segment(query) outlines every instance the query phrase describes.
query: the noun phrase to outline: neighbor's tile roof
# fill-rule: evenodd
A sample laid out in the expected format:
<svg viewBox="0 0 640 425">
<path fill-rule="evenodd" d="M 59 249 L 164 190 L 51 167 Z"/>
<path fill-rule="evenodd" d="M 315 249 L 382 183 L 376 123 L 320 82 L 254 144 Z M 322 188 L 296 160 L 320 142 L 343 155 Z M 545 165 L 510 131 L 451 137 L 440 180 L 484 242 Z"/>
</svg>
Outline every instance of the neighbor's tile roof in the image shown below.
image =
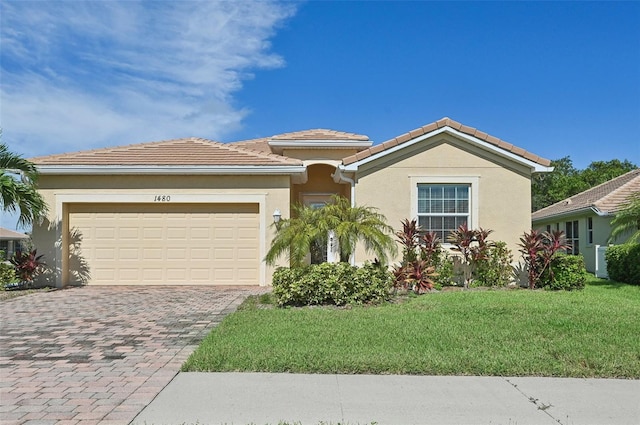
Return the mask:
<svg viewBox="0 0 640 425">
<path fill-rule="evenodd" d="M 640 193 L 640 168 L 639 168 L 587 190 L 561 201 L 532 213 L 532 218 L 534 221 L 548 218 L 590 208 L 595 208 L 600 211 L 606 213 L 614 213 L 621 209 L 627 201 L 629 196 L 634 193 Z"/>
<path fill-rule="evenodd" d="M 106 166 L 121 165 L 164 166 L 230 166 L 257 165 L 274 166 L 281 165 L 302 165 L 301 161 L 269 153 L 255 151 L 232 145 L 221 143 L 199 138 L 184 138 L 171 140 L 92 150 L 38 157 L 29 159 L 38 166 L 55 165 L 102 165 Z"/>
<path fill-rule="evenodd" d="M 0 240 L 9 240 L 28 239 L 29 237 L 28 235 L 12 230 L 0 227 Z"/>
<path fill-rule="evenodd" d="M 435 122 L 416 129 L 380 144 L 364 150 L 356 154 L 343 159 L 343 164 L 348 165 L 407 142 L 421 136 L 446 126 L 484 141 L 496 146 L 506 151 L 517 155 L 534 162 L 543 166 L 549 166 L 551 161 L 541 157 L 474 128 L 466 126 L 449 118 L 445 117 Z"/>
<path fill-rule="evenodd" d="M 240 147 L 253 150 L 260 152 L 271 153 L 272 149 L 269 145 L 269 141 L 293 141 L 325 140 L 346 141 L 370 141 L 369 136 L 352 133 L 343 132 L 327 129 L 313 129 L 280 134 L 269 137 L 233 142 L 231 144 Z"/>
</svg>

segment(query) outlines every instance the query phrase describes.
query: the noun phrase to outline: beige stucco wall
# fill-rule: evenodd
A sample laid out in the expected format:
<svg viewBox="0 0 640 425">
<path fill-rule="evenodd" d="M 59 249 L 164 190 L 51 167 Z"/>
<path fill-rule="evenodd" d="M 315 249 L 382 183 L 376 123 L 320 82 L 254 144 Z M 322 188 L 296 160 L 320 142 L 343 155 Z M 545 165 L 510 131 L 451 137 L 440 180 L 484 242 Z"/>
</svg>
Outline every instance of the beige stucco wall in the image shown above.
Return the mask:
<svg viewBox="0 0 640 425">
<path fill-rule="evenodd" d="M 492 230 L 491 239 L 506 242 L 512 251 L 515 261 L 519 256 L 517 244 L 521 235 L 530 228 L 530 172 L 529 168 L 461 141 L 450 135 L 439 135 L 364 165 L 357 172 L 355 201 L 357 205 L 375 206 L 386 216 L 388 223 L 396 229 L 400 229 L 402 220 L 415 218 L 417 208 L 415 198 L 417 182 L 454 183 L 467 181 L 472 184 L 472 204 L 475 196 L 476 204 L 471 206 L 471 210 L 477 210 L 477 214 L 472 217 L 473 226 Z M 360 263 L 369 257 L 361 247 L 356 254 L 356 262 Z"/>
<path fill-rule="evenodd" d="M 39 182 L 40 191 L 48 204 L 50 210 L 48 218 L 41 224 L 33 227 L 33 241 L 38 250 L 45 255 L 46 263 L 54 269 L 56 264 L 60 267 L 52 275 L 41 277 L 51 284 L 62 281 L 67 265 L 67 255 L 60 255 L 55 245 L 68 246 L 67 234 L 68 204 L 61 203 L 61 199 L 86 199 L 92 202 L 153 202 L 155 195 L 168 195 L 178 202 L 186 203 L 195 202 L 223 202 L 229 203 L 259 200 L 265 206 L 260 213 L 264 229 L 264 249 L 268 251 L 275 232 L 272 226 L 274 209 L 287 212 L 290 198 L 290 176 L 186 176 L 182 175 L 168 176 L 61 176 L 41 175 Z M 261 284 L 270 284 L 273 267 L 266 266 L 265 281 Z"/>
</svg>

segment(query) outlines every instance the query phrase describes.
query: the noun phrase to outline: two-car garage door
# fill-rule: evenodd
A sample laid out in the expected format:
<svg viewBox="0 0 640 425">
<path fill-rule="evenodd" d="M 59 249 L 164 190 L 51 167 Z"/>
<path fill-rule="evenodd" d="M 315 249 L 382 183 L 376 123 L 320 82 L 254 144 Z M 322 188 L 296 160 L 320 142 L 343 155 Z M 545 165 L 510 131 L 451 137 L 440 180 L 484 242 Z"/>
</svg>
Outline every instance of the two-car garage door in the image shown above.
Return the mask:
<svg viewBox="0 0 640 425">
<path fill-rule="evenodd" d="M 80 257 L 69 261 L 70 281 L 74 280 L 73 264 L 84 264 L 89 274 L 88 284 L 153 285 L 186 284 L 225 285 L 259 285 L 260 228 L 257 204 L 71 204 L 68 209 L 69 229 L 72 241 L 77 241 L 79 249 L 69 253 Z"/>
</svg>

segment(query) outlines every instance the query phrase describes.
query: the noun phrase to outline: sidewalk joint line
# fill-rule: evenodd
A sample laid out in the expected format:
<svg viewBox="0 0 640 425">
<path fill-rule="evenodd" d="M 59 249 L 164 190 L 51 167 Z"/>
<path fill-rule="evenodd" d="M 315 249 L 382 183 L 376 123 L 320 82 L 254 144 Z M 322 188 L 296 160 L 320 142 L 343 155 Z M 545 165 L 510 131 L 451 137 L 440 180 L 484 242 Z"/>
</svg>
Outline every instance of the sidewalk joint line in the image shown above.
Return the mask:
<svg viewBox="0 0 640 425">
<path fill-rule="evenodd" d="M 512 382 L 506 377 L 502 377 L 503 381 L 504 380 L 521 394 L 530 402 L 536 405 L 537 409 L 547 415 L 556 422 L 561 425 L 566 425 L 561 422 L 561 420 L 553 416 L 548 410 L 549 408 L 554 406 L 550 403 L 548 404 L 542 403 L 539 399 L 529 395 L 522 391 L 518 386 L 518 385 Z"/>
</svg>

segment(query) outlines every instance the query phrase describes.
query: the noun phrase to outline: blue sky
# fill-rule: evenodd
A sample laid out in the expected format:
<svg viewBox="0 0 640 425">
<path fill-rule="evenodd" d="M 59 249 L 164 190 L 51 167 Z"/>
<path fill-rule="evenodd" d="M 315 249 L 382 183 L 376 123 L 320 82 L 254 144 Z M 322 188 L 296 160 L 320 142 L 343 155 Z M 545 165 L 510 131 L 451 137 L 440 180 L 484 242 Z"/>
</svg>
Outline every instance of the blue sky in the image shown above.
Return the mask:
<svg viewBox="0 0 640 425">
<path fill-rule="evenodd" d="M 640 2 L 133 2 L 38 2 L 1 0 L 0 16 L 1 58 L 0 117 L 4 143 L 25 157 L 180 137 L 196 136 L 226 142 L 312 128 L 325 128 L 367 134 L 376 144 L 446 116 L 553 160 L 569 154 L 579 169 L 596 160 L 625 159 L 640 163 Z M 12 227 L 5 215 L 2 226 Z"/>
</svg>

